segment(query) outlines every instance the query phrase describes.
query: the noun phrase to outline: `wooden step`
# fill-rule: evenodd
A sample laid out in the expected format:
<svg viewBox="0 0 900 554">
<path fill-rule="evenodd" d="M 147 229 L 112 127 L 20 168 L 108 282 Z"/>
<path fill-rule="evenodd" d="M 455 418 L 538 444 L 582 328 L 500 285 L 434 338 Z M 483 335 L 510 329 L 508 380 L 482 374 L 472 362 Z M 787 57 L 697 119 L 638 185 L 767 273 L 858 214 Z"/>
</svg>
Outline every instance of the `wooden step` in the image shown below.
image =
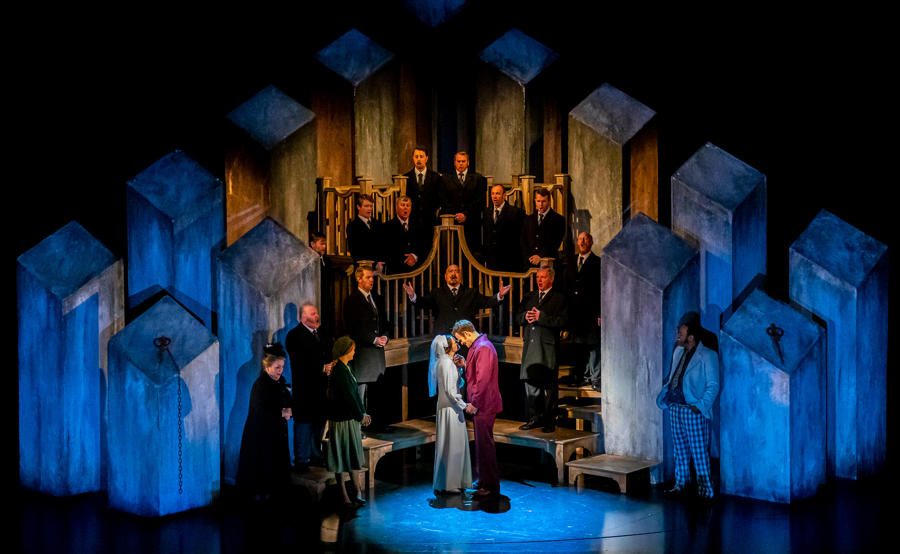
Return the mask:
<svg viewBox="0 0 900 554">
<path fill-rule="evenodd" d="M 651 468 L 662 463 L 657 460 L 650 460 L 633 457 L 604 454 L 578 459 L 566 463 L 568 470 L 568 481 L 570 485 L 575 485 L 578 491 L 583 484 L 583 478 L 579 484 L 578 477 L 586 474 L 610 478 L 617 482 L 621 493 L 626 493 L 628 483 L 646 479 L 649 483 L 649 473 Z"/>
<path fill-rule="evenodd" d="M 575 420 L 576 430 L 584 430 L 584 422 L 587 421 L 591 422 L 591 430 L 594 432 L 601 428 L 601 404 L 559 404 L 558 408 L 565 411 L 568 418 Z"/>
</svg>

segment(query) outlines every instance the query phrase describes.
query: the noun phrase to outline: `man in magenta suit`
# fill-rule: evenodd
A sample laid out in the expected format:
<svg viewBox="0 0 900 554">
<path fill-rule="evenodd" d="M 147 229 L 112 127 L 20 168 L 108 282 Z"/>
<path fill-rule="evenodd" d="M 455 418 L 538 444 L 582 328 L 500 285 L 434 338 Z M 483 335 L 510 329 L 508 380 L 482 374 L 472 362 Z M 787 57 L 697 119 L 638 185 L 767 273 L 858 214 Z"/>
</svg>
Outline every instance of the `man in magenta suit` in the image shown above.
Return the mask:
<svg viewBox="0 0 900 554">
<path fill-rule="evenodd" d="M 499 390 L 498 379 L 498 360 L 496 350 L 487 337 L 478 333 L 471 322 L 467 320 L 460 320 L 455 323 L 452 332 L 454 337 L 470 349 L 465 361 L 460 357 L 454 358 L 457 365 L 466 368 L 466 381 L 468 401 L 465 411 L 473 416 L 475 447 L 475 471 L 478 482 L 474 496 L 485 497 L 499 494 L 500 490 L 499 477 L 493 433 L 493 426 L 497 415 L 502 409 L 502 401 Z"/>
</svg>

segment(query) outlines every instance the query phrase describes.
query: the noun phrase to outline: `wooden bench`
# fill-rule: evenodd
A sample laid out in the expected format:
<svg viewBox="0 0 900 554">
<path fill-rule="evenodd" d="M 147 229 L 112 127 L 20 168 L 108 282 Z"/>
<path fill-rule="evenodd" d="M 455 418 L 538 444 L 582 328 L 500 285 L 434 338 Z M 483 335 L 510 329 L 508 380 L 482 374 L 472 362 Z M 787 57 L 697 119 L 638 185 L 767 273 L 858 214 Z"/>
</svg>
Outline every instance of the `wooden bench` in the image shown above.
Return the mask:
<svg viewBox="0 0 900 554">
<path fill-rule="evenodd" d="M 566 412 L 568 418 L 575 420 L 576 430 L 584 430 L 584 421 L 591 421 L 591 431 L 596 432 L 601 428 L 601 405 L 597 404 L 560 404 L 558 407 Z"/>
<path fill-rule="evenodd" d="M 617 482 L 621 493 L 626 493 L 628 482 L 645 478 L 649 481 L 650 468 L 662 463 L 656 460 L 648 460 L 632 457 L 604 454 L 575 460 L 566 463 L 568 470 L 568 481 L 570 485 L 575 485 L 578 491 L 583 484 L 583 474 L 592 475 L 610 478 Z M 577 480 L 582 477 L 581 483 Z"/>
<path fill-rule="evenodd" d="M 552 433 L 544 433 L 540 429 L 522 430 L 518 429 L 522 422 L 502 419 L 497 419 L 494 425 L 494 439 L 496 443 L 510 444 L 541 449 L 554 457 L 557 469 L 557 484 L 565 483 L 566 462 L 580 448 L 593 453 L 599 450 L 600 434 L 559 427 Z M 367 460 L 367 488 L 374 486 L 375 470 L 379 460 L 387 453 L 434 442 L 435 438 L 435 418 L 410 420 L 390 425 L 386 431 L 378 433 L 370 433 L 363 441 L 363 447 Z M 467 421 L 469 439 L 474 441 L 474 433 L 471 422 Z"/>
</svg>

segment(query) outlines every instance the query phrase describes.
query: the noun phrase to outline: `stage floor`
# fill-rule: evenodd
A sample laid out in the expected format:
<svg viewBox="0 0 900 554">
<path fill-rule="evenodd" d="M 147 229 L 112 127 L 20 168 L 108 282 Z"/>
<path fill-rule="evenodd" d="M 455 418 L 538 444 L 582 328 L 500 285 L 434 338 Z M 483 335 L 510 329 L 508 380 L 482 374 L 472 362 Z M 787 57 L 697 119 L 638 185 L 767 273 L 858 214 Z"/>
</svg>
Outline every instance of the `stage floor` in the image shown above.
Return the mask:
<svg viewBox="0 0 900 554">
<path fill-rule="evenodd" d="M 889 487 L 877 479 L 859 482 L 839 481 L 821 490 L 817 497 L 789 506 L 720 495 L 711 506 L 665 499 L 658 487 L 623 495 L 614 492 L 612 482 L 592 477 L 580 495 L 571 487 L 550 485 L 553 468 L 535 466 L 522 449 L 501 449 L 502 481 L 500 498 L 489 502 L 469 500 L 459 496 L 435 497 L 431 488 L 431 469 L 426 450 L 418 461 L 401 455 L 387 456 L 379 466 L 379 480 L 369 504 L 343 520 L 338 546 L 318 545 L 320 521 L 334 501 L 333 490 L 313 509 L 304 490 L 298 487 L 288 501 L 259 507 L 239 500 L 234 490 L 227 490 L 222 499 L 212 507 L 160 519 L 145 519 L 107 509 L 104 493 L 61 499 L 20 491 L 18 498 L 21 552 L 251 552 L 264 548 L 380 552 L 547 552 L 620 551 L 637 552 L 838 552 L 873 551 L 889 538 L 888 515 Z"/>
</svg>

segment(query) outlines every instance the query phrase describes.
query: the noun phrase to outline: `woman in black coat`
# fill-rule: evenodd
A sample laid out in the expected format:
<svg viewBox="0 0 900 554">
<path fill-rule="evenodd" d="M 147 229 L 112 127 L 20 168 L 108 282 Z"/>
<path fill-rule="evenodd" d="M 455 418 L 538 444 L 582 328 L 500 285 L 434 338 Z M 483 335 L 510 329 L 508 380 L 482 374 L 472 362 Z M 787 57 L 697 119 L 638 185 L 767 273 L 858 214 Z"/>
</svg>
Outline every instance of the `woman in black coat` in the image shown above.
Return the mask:
<svg viewBox="0 0 900 554">
<path fill-rule="evenodd" d="M 236 485 L 254 494 L 255 499 L 267 499 L 274 493 L 284 490 L 290 482 L 290 459 L 287 422 L 292 416 L 290 387 L 282 375 L 286 354 L 281 344 L 267 344 L 264 350 L 263 367 L 251 390 L 249 410 L 242 437 Z"/>
</svg>

